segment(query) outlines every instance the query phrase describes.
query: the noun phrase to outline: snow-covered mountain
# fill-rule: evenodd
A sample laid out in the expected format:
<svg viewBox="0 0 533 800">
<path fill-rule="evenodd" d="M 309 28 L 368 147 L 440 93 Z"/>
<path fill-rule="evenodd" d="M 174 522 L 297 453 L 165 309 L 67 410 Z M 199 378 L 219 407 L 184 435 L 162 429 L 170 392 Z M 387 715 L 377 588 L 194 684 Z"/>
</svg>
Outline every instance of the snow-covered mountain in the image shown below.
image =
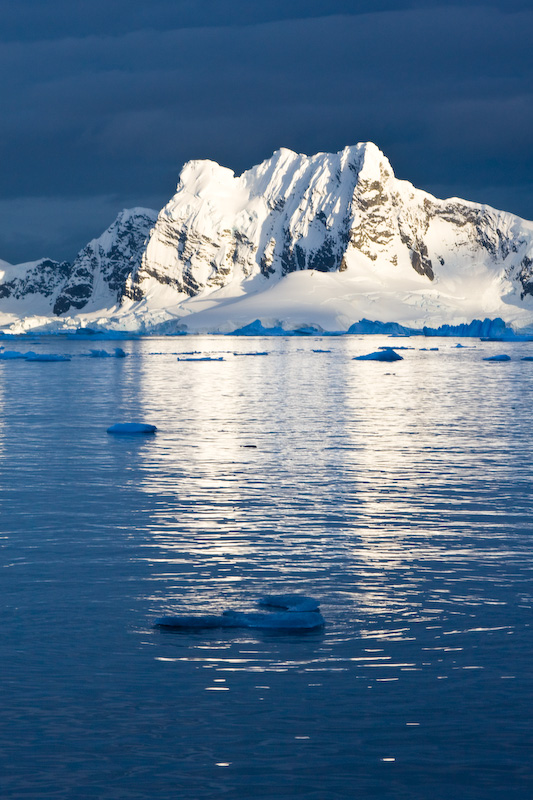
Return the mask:
<svg viewBox="0 0 533 800">
<path fill-rule="evenodd" d="M 158 215 L 146 209 L 125 210 L 101 237 L 89 243 L 71 264 L 43 261 L 13 267 L 0 263 L 0 317 L 7 323 L 25 317 L 24 327 L 42 324 L 41 317 L 55 317 L 60 325 L 96 324 L 139 330 L 180 327 L 195 330 L 228 331 L 259 318 L 268 324 L 315 324 L 327 330 L 344 330 L 363 317 L 418 326 L 468 322 L 473 318 L 500 317 L 517 327 L 533 326 L 533 224 L 508 213 L 459 199 L 440 200 L 396 178 L 387 159 L 375 145 L 365 142 L 332 154 L 322 153 L 309 157 L 282 148 L 266 161 L 239 176 L 211 161 L 191 161 L 183 167 L 176 194 Z"/>
<path fill-rule="evenodd" d="M 44 259 L 14 266 L 0 261 L 0 319 L 5 316 L 23 319 L 28 316 L 63 316 L 82 309 L 85 313 L 110 308 L 119 304 L 124 296 L 126 282 L 131 273 L 139 267 L 145 241 L 158 213 L 149 209 L 135 208 L 120 213 L 112 225 L 97 239 L 92 240 L 79 253 L 72 263 Z"/>
</svg>

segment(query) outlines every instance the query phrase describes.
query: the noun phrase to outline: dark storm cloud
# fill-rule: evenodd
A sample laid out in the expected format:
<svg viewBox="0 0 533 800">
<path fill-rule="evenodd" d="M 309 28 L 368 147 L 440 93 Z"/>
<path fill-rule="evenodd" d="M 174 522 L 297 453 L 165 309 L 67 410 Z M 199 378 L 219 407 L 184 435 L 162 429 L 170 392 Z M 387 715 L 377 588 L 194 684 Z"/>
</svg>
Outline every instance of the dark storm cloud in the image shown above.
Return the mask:
<svg viewBox="0 0 533 800">
<path fill-rule="evenodd" d="M 457 6 L 461 7 L 482 5 L 509 13 L 530 8 L 530 0 L 486 0 L 482 3 L 466 0 L 444 3 L 440 0 L 343 0 L 264 0 L 260 4 L 247 0 L 154 0 L 149 3 L 132 0 L 85 0 L 75 3 L 70 0 L 49 0 L 45 3 L 40 0 L 9 0 L 0 6 L 0 41 L 53 39 L 99 34 L 104 31 L 113 36 L 139 30 L 164 30 L 197 27 L 243 26 L 280 20 L 309 18 L 343 14 L 353 15 L 410 9 L 426 9 Z"/>
<path fill-rule="evenodd" d="M 533 171 L 530 160 L 533 96 L 533 60 L 529 51 L 533 13 L 523 3 L 507 4 L 505 13 L 497 1 L 477 7 L 408 3 L 371 3 L 375 13 L 353 13 L 353 3 L 332 3 L 326 9 L 346 13 L 305 19 L 304 14 L 325 12 L 325 3 L 268 4 L 260 10 L 238 3 L 159 3 L 141 8 L 129 2 L 130 15 L 114 28 L 103 9 L 98 25 L 93 19 L 100 3 L 87 4 L 77 16 L 60 2 L 49 3 L 63 20 L 54 26 L 35 2 L 21 2 L 8 27 L 1 28 L 7 41 L 0 45 L 0 74 L 11 76 L 3 83 L 0 134 L 3 179 L 0 190 L 2 206 L 17 197 L 17 207 L 37 209 L 47 196 L 62 208 L 70 236 L 61 236 L 46 214 L 34 219 L 34 246 L 40 238 L 48 253 L 64 256 L 98 232 L 103 208 L 164 203 L 172 194 L 181 164 L 191 158 L 212 158 L 240 172 L 284 145 L 305 153 L 337 149 L 357 141 L 373 140 L 386 152 L 397 174 L 426 189 L 450 187 L 450 193 L 498 205 L 498 185 L 509 209 L 531 217 Z M 0 230 L 0 257 L 31 258 L 41 254 L 15 245 L 18 216 L 10 215 L 10 233 Z M 200 28 L 197 7 L 213 9 Z M 23 25 L 23 12 L 36 11 L 31 25 Z M 90 196 L 100 208 L 91 215 Z M 224 26 L 215 24 L 225 8 Z M 148 7 L 153 11 L 152 24 L 148 27 Z M 26 39 L 15 38 L 20 27 Z M 41 23 L 41 39 L 35 35 Z"/>
</svg>

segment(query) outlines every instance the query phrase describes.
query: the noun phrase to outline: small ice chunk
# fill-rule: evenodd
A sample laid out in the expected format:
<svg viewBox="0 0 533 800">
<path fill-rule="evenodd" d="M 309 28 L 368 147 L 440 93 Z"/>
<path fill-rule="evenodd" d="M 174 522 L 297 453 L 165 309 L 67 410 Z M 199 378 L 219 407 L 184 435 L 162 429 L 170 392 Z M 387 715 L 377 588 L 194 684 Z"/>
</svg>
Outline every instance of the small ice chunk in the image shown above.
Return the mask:
<svg viewBox="0 0 533 800">
<path fill-rule="evenodd" d="M 293 631 L 304 630 L 310 630 L 320 628 L 324 626 L 325 622 L 319 611 L 305 611 L 297 612 L 293 610 L 287 611 L 268 613 L 236 613 L 230 617 L 241 627 L 261 629 L 269 629 Z"/>
<path fill-rule="evenodd" d="M 276 613 L 246 612 L 237 612 L 229 610 L 219 616 L 209 615 L 201 615 L 165 616 L 156 620 L 155 627 L 182 629 L 193 628 L 199 629 L 212 628 L 246 628 L 280 630 L 290 631 L 311 630 L 323 627 L 325 622 L 322 616 L 318 611 L 304 612 L 285 611 Z"/>
<path fill-rule="evenodd" d="M 415 348 L 411 346 L 403 346 L 395 345 L 393 349 L 389 346 L 381 346 L 377 349 L 382 350 L 388 350 L 392 349 L 397 350 L 415 350 Z M 425 349 L 427 348 L 423 348 L 421 349 Z"/>
<path fill-rule="evenodd" d="M 354 357 L 353 361 L 354 360 L 368 360 L 386 362 L 392 362 L 400 360 L 403 360 L 403 357 L 397 353 L 391 348 L 386 349 L 364 355 Z"/>
<path fill-rule="evenodd" d="M 179 361 L 198 362 L 203 361 L 201 362 L 208 361 L 224 361 L 224 357 L 215 357 L 205 356 L 207 357 L 191 358 L 182 358 L 178 357 L 177 360 Z"/>
<path fill-rule="evenodd" d="M 226 610 L 220 615 L 185 615 L 160 617 L 155 623 L 156 627 L 183 629 L 192 628 L 247 628 L 292 631 L 311 630 L 323 627 L 325 622 L 319 610 L 319 602 L 314 598 L 302 595 L 293 594 L 265 596 L 259 600 L 259 605 L 277 611 L 255 612 L 243 612 L 232 610 Z"/>
<path fill-rule="evenodd" d="M 107 429 L 107 433 L 114 434 L 123 435 L 152 434 L 156 432 L 157 430 L 156 426 L 144 423 L 134 422 L 130 422 L 128 423 L 117 423 L 111 426 Z"/>
<path fill-rule="evenodd" d="M 90 349 L 90 357 L 95 358 L 108 358 L 112 357 L 119 358 L 123 358 L 127 356 L 125 352 L 122 348 L 118 347 L 114 349 L 114 353 L 111 353 L 103 349 L 102 350 L 94 349 Z"/>
<path fill-rule="evenodd" d="M 533 356 L 525 356 L 520 359 L 523 361 L 533 361 Z M 1 353 L 0 356 L 1 358 Z"/>
<path fill-rule="evenodd" d="M 32 353 L 23 353 L 19 351 L 0 351 L 0 360 L 9 360 L 26 359 L 30 354 L 35 355 Z"/>
<path fill-rule="evenodd" d="M 25 360 L 33 362 L 57 362 L 70 361 L 71 357 L 67 355 L 41 353 L 37 354 L 33 352 L 27 354 Z"/>
<path fill-rule="evenodd" d="M 262 606 L 281 608 L 286 610 L 293 609 L 300 611 L 317 611 L 321 603 L 314 598 L 307 596 L 295 594 L 287 594 L 285 595 L 269 595 L 265 596 L 259 600 L 259 605 Z"/>
<path fill-rule="evenodd" d="M 482 360 L 486 361 L 495 362 L 504 362 L 511 361 L 511 357 L 509 355 L 505 354 L 498 354 L 500 355 L 496 355 L 483 358 Z"/>
<path fill-rule="evenodd" d="M 158 619 L 154 623 L 156 627 L 173 628 L 188 628 L 199 629 L 229 627 L 238 627 L 230 617 L 211 615 L 182 615 L 178 616 L 165 616 Z"/>
</svg>

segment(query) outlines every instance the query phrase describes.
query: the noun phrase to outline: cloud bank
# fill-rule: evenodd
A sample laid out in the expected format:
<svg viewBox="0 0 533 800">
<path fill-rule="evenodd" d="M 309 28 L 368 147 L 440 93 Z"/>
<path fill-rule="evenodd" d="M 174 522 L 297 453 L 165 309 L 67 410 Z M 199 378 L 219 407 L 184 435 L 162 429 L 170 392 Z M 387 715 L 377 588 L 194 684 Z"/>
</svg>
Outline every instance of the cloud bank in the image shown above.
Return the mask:
<svg viewBox="0 0 533 800">
<path fill-rule="evenodd" d="M 120 2 L 109 9 L 98 2 L 77 14 L 70 3 L 51 1 L 47 15 L 39 3 L 23 0 L 8 23 L 0 11 L 0 71 L 10 79 L 1 84 L 0 150 L 2 158 L 0 257 L 14 262 L 43 256 L 70 257 L 102 228 L 103 211 L 110 212 L 104 228 L 123 206 L 162 206 L 173 192 L 182 163 L 193 158 L 212 158 L 240 173 L 282 145 L 306 153 L 335 150 L 358 141 L 373 140 L 389 157 L 398 175 L 427 190 L 461 196 L 531 217 L 533 172 L 530 156 L 530 133 L 533 121 L 533 61 L 530 46 L 533 12 L 523 3 L 470 6 L 386 2 L 361 5 L 356 14 L 347 2 L 329 3 L 327 16 L 324 3 L 268 3 L 260 10 L 243 3 L 204 3 L 200 19 L 193 3 L 126 4 L 130 15 L 119 16 Z M 31 236 L 18 237 L 31 216 Z M 23 20 L 32 11 L 31 25 Z"/>
</svg>

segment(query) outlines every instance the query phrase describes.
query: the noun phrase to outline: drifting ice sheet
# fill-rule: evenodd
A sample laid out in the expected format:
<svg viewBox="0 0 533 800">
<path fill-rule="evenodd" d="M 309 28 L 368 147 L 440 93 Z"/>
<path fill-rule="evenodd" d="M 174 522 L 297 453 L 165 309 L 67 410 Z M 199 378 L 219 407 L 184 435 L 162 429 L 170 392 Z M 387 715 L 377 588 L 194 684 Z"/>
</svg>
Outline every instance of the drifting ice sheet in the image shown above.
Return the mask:
<svg viewBox="0 0 533 800">
<path fill-rule="evenodd" d="M 0 351 L 0 360 L 25 360 L 30 354 L 33 355 L 33 353 L 23 353 L 19 351 Z"/>
<path fill-rule="evenodd" d="M 403 357 L 398 354 L 392 348 L 389 348 L 361 356 L 357 356 L 352 360 L 368 360 L 386 362 L 392 362 L 400 360 L 403 360 Z"/>
<path fill-rule="evenodd" d="M 177 360 L 180 361 L 192 362 L 217 361 L 224 361 L 224 357 L 215 357 L 205 356 L 207 357 L 189 358 L 190 357 L 184 358 L 178 357 Z"/>
<path fill-rule="evenodd" d="M 71 357 L 66 355 L 52 354 L 43 354 L 30 353 L 26 355 L 25 360 L 33 362 L 55 362 L 70 361 Z"/>
<path fill-rule="evenodd" d="M 105 350 L 101 350 L 91 349 L 90 354 L 90 358 L 112 358 L 110 357 L 119 358 L 125 358 L 127 354 L 125 352 L 122 348 L 116 347 L 113 353 L 109 353 L 109 352 Z"/>
<path fill-rule="evenodd" d="M 312 598 L 299 595 L 276 595 L 262 598 L 259 602 L 262 607 L 281 609 L 285 610 L 267 613 L 261 612 L 240 612 L 228 610 L 219 615 L 185 615 L 160 617 L 155 623 L 155 627 L 181 629 L 229 628 L 245 628 L 297 631 L 318 629 L 324 626 L 325 622 L 319 610 L 319 602 Z"/>
<path fill-rule="evenodd" d="M 151 434 L 155 433 L 157 430 L 156 426 L 144 423 L 132 422 L 128 423 L 117 423 L 111 426 L 107 429 L 107 433 L 111 434 L 124 435 Z"/>
</svg>

